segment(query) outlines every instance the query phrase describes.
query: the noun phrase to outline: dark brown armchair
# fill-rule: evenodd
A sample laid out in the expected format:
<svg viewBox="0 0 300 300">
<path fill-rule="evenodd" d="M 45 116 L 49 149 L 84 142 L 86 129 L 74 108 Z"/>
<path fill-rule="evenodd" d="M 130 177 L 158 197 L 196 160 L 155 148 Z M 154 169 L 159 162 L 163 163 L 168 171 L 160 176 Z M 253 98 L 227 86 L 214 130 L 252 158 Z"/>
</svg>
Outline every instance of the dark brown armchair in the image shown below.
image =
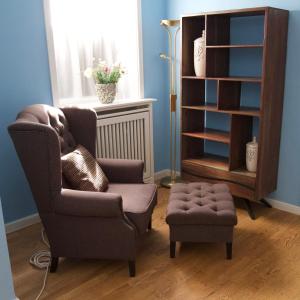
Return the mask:
<svg viewBox="0 0 300 300">
<path fill-rule="evenodd" d="M 129 261 L 129 276 L 135 276 L 135 264 L 137 244 L 139 237 L 151 228 L 151 216 L 157 201 L 157 193 L 155 184 L 143 184 L 143 161 L 130 160 L 100 159 L 99 163 L 109 180 L 109 186 L 107 192 L 88 192 L 71 189 L 62 175 L 61 156 L 73 150 L 77 144 L 81 144 L 95 156 L 96 127 L 96 113 L 91 109 L 68 108 L 60 109 L 44 105 L 31 105 L 18 114 L 17 121 L 8 128 L 32 191 L 39 213 L 50 243 L 50 249 L 52 257 L 50 271 L 55 272 L 57 268 L 59 257 L 113 259 Z"/>
</svg>

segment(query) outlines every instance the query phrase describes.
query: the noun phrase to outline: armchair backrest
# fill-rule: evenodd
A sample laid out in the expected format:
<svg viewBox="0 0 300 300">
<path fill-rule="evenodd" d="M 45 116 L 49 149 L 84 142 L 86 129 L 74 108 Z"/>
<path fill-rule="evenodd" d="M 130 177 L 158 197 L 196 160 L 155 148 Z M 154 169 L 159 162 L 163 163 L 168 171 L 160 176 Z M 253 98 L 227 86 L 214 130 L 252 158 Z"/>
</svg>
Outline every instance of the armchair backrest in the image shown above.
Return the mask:
<svg viewBox="0 0 300 300">
<path fill-rule="evenodd" d="M 36 104 L 28 107 L 18 114 L 16 121 L 7 128 L 13 141 L 18 155 L 31 188 L 32 193 L 38 208 L 40 214 L 53 212 L 53 197 L 57 197 L 61 191 L 62 185 L 61 156 L 70 152 L 75 148 L 77 144 L 82 144 L 95 156 L 96 118 L 95 111 L 87 109 L 71 108 L 61 109 L 45 105 Z M 82 114 L 83 120 L 81 118 Z"/>
</svg>

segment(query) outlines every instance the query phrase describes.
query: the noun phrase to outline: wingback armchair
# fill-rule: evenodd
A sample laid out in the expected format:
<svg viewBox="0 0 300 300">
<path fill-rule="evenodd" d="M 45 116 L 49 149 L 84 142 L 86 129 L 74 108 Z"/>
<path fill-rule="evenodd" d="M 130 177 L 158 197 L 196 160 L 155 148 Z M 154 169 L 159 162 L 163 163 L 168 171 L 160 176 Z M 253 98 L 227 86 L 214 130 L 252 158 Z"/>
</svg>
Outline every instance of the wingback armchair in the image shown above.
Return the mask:
<svg viewBox="0 0 300 300">
<path fill-rule="evenodd" d="M 7 128 L 11 136 L 28 181 L 50 244 L 51 258 L 50 272 L 55 272 L 57 268 L 59 257 L 128 260 L 130 276 L 135 276 L 135 263 L 138 238 L 151 228 L 151 216 L 157 201 L 156 184 L 143 184 L 143 161 L 134 160 L 98 159 L 99 164 L 109 180 L 109 186 L 107 192 L 91 192 L 75 190 L 69 186 L 62 173 L 61 156 L 70 152 L 79 144 L 83 145 L 95 157 L 96 131 L 96 112 L 90 109 L 68 108 L 60 109 L 45 105 L 31 105 L 18 114 L 16 121 Z"/>
</svg>

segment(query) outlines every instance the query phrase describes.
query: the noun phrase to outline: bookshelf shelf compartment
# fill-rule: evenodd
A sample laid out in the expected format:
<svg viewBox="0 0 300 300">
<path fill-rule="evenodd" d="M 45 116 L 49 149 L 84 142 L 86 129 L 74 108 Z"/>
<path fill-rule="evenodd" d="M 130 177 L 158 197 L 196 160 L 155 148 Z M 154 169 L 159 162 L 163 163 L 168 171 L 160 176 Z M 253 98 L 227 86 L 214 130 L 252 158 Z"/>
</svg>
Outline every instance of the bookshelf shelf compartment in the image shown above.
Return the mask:
<svg viewBox="0 0 300 300">
<path fill-rule="evenodd" d="M 228 144 L 230 143 L 230 137 L 229 133 L 224 131 L 205 128 L 203 132 L 183 132 L 182 135 L 193 138 L 203 139 L 206 140 L 218 142 Z"/>
<path fill-rule="evenodd" d="M 262 78 L 260 77 L 207 77 L 189 76 L 182 76 L 182 79 L 200 80 L 210 80 L 227 81 L 245 82 L 251 82 L 260 83 L 262 82 Z"/>
<path fill-rule="evenodd" d="M 245 168 L 247 167 L 243 167 L 243 168 L 236 169 L 231 171 L 231 173 L 243 176 L 251 177 L 252 178 L 256 178 L 256 172 L 250 172 Z"/>
<path fill-rule="evenodd" d="M 214 168 L 220 170 L 228 171 L 229 169 L 228 158 L 221 156 L 204 153 L 203 156 L 194 158 L 191 158 L 183 160 L 183 163 L 188 163 L 193 164 L 197 166 L 201 166 Z"/>
<path fill-rule="evenodd" d="M 205 47 L 208 49 L 212 49 L 216 48 L 217 49 L 221 49 L 226 48 L 224 49 L 230 48 L 228 49 L 233 48 L 263 48 L 263 44 L 235 44 L 237 45 L 231 44 L 233 45 L 210 45 Z"/>
<path fill-rule="evenodd" d="M 265 197 L 276 189 L 277 180 L 283 99 L 285 63 L 286 59 L 286 46 L 288 27 L 288 11 L 270 7 L 261 7 L 245 9 L 203 13 L 198 15 L 184 16 L 182 20 L 181 91 L 181 169 L 183 179 L 195 181 L 224 182 L 228 184 L 233 195 L 242 198 L 257 201 Z M 193 41 L 201 35 L 202 30 L 206 30 L 206 76 L 200 77 L 195 76 L 193 61 Z M 257 138 L 259 143 L 257 173 L 252 173 L 246 170 L 246 144 L 251 141 L 254 134 Z"/>
<path fill-rule="evenodd" d="M 206 111 L 222 113 L 236 115 L 244 115 L 249 116 L 260 117 L 260 112 L 259 108 L 247 107 L 240 107 L 239 109 L 233 110 L 221 110 L 217 108 L 217 105 L 211 104 L 207 104 L 203 105 L 187 106 L 182 106 L 182 109 L 188 109 L 195 110 Z"/>
<path fill-rule="evenodd" d="M 219 170 L 228 171 L 229 173 L 229 167 L 228 158 L 223 156 L 215 155 L 207 153 L 205 153 L 200 157 L 201 156 L 194 158 L 190 158 L 183 160 L 184 165 L 185 164 L 192 164 L 196 166 L 208 167 L 211 168 Z M 247 171 L 245 167 L 244 168 L 240 168 L 235 170 L 230 171 L 230 173 L 235 175 L 242 176 L 246 176 L 255 179 L 256 177 L 256 173 Z"/>
</svg>

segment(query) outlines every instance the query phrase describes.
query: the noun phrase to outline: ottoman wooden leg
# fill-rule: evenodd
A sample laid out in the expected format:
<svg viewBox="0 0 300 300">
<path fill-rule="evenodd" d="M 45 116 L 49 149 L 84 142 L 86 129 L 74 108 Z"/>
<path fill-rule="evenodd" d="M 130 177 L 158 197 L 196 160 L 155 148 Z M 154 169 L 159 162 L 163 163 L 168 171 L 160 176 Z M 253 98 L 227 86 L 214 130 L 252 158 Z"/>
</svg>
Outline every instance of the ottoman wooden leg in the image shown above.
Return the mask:
<svg viewBox="0 0 300 300">
<path fill-rule="evenodd" d="M 151 231 L 152 229 L 152 219 L 150 219 L 148 225 L 148 231 Z"/>
<path fill-rule="evenodd" d="M 170 258 L 175 258 L 176 248 L 176 242 L 174 241 L 170 241 Z"/>
<path fill-rule="evenodd" d="M 232 242 L 227 242 L 226 245 L 226 255 L 227 259 L 230 259 L 228 260 L 232 259 Z"/>
<path fill-rule="evenodd" d="M 128 261 L 129 272 L 129 276 L 131 277 L 135 277 L 136 272 L 135 261 Z"/>
<path fill-rule="evenodd" d="M 57 269 L 58 265 L 59 259 L 58 257 L 51 257 L 50 270 L 49 268 L 50 273 L 55 273 Z"/>
</svg>

